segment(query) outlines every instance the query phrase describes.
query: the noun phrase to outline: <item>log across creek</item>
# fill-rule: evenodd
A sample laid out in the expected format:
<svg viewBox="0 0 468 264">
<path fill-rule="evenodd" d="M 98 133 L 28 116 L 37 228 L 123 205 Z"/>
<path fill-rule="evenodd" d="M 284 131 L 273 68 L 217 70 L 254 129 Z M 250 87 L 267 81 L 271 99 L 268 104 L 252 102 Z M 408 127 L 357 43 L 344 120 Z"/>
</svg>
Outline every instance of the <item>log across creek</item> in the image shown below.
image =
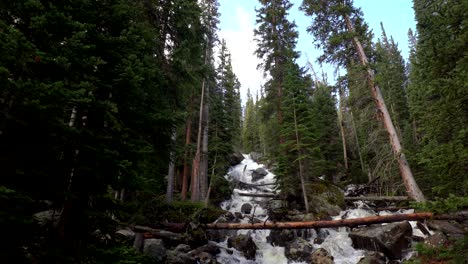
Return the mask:
<svg viewBox="0 0 468 264">
<path fill-rule="evenodd" d="M 251 223 L 218 223 L 200 224 L 199 227 L 206 229 L 309 229 L 320 228 L 343 227 L 353 227 L 361 225 L 366 225 L 406 221 L 416 221 L 434 218 L 435 219 L 453 219 L 454 216 L 439 215 L 435 216 L 430 212 L 424 212 L 420 213 L 401 214 L 378 216 L 373 216 L 360 218 L 333 220 L 315 221 L 293 222 L 273 222 Z M 186 229 L 188 224 L 184 223 L 163 223 L 159 224 L 156 224 L 156 228 L 160 228 L 172 231 L 173 232 L 184 232 Z M 136 228 L 133 229 L 138 229 L 141 231 L 146 231 L 140 227 Z M 151 229 L 153 232 L 159 229 Z"/>
</svg>

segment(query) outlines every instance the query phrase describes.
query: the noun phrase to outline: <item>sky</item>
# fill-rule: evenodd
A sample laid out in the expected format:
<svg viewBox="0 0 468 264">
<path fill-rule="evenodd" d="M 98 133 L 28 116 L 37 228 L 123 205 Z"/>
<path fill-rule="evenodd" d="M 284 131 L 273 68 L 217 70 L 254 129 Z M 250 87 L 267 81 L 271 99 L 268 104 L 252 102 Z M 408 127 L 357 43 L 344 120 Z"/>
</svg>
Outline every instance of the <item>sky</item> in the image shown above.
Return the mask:
<svg viewBox="0 0 468 264">
<path fill-rule="evenodd" d="M 245 104 L 248 88 L 254 97 L 259 91 L 264 80 L 264 73 L 256 68 L 260 61 L 254 53 L 256 46 L 253 33 L 255 26 L 256 15 L 255 8 L 260 8 L 260 3 L 256 0 L 219 0 L 220 6 L 219 10 L 221 14 L 219 36 L 226 40 L 227 46 L 232 55 L 233 69 L 241 84 L 241 98 Z M 415 29 L 414 13 L 411 0 L 355 0 L 353 4 L 363 10 L 365 20 L 374 33 L 374 42 L 381 36 L 380 22 L 383 22 L 387 36 L 391 35 L 398 44 L 404 58 L 407 59 L 409 51 L 407 33 L 409 28 Z M 290 10 L 289 19 L 296 22 L 299 35 L 298 43 L 296 49 L 302 54 L 298 61 L 300 66 L 306 66 L 307 56 L 313 65 L 316 72 L 325 72 L 329 83 L 333 85 L 335 78 L 333 65 L 324 65 L 322 70 L 315 59 L 323 52 L 314 48 L 313 37 L 306 32 L 306 28 L 310 24 L 311 19 L 298 10 L 302 0 L 290 0 L 294 5 Z"/>
</svg>

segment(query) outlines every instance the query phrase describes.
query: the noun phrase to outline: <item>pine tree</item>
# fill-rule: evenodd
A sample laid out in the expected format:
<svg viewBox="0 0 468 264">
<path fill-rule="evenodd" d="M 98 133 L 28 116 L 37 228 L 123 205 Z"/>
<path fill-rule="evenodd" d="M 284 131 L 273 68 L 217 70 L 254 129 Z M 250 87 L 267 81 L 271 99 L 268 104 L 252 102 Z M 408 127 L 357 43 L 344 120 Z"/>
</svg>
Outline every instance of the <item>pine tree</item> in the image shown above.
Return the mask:
<svg viewBox="0 0 468 264">
<path fill-rule="evenodd" d="M 468 183 L 466 176 L 466 169 L 468 165 L 468 135 L 466 126 L 468 122 L 467 91 L 467 71 L 468 67 L 466 57 L 467 34 L 466 29 L 466 3 L 458 1 L 426 1 L 414 0 L 414 7 L 417 24 L 418 39 L 415 52 L 412 57 L 411 64 L 410 84 L 408 88 L 411 115 L 416 124 L 418 137 L 420 141 L 417 159 L 424 169 L 421 176 L 426 183 L 426 190 L 431 191 L 432 196 L 446 196 L 451 193 L 466 195 Z"/>
<path fill-rule="evenodd" d="M 283 119 L 282 103 L 283 91 L 283 84 L 286 64 L 291 58 L 295 58 L 299 55 L 294 51 L 297 41 L 298 35 L 295 23 L 288 20 L 288 11 L 293 5 L 287 0 L 275 0 L 271 1 L 261 0 L 262 7 L 256 10 L 258 28 L 253 31 L 256 37 L 257 45 L 256 56 L 264 61 L 258 67 L 263 69 L 265 73 L 270 75 L 271 79 L 265 85 L 265 97 L 268 104 L 263 107 L 262 111 L 266 119 L 265 120 L 269 119 L 276 114 L 277 125 L 269 120 L 272 124 L 273 135 L 273 139 L 269 140 L 276 144 L 285 141 L 280 137 L 279 133 L 274 133 L 276 127 L 280 127 Z M 277 153 L 271 153 L 273 157 Z"/>
<path fill-rule="evenodd" d="M 365 67 L 367 80 L 378 109 L 381 115 L 384 125 L 387 130 L 392 148 L 395 156 L 398 161 L 401 175 L 409 196 L 418 201 L 422 201 L 425 199 L 416 182 L 406 159 L 405 153 L 402 152 L 402 147 L 399 139 L 382 96 L 380 89 L 375 83 L 375 78 L 373 70 L 369 66 L 369 61 L 365 49 L 358 36 L 365 36 L 366 27 L 362 20 L 362 12 L 358 9 L 353 8 L 352 1 L 344 3 L 340 1 L 311 1 L 305 0 L 300 8 L 308 15 L 314 17 L 314 23 L 307 29 L 314 34 L 321 46 L 325 47 L 324 60 L 328 60 L 339 65 L 346 65 L 350 58 L 341 57 L 334 53 L 339 48 L 347 43 L 353 45 L 361 63 Z"/>
</svg>

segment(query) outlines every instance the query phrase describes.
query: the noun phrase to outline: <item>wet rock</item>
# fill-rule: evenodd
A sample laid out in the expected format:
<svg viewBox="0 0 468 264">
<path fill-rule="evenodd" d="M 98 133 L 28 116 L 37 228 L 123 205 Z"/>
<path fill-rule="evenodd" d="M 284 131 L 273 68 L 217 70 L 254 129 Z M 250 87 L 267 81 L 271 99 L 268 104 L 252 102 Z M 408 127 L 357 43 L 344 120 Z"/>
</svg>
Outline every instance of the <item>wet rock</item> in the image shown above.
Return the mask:
<svg viewBox="0 0 468 264">
<path fill-rule="evenodd" d="M 309 203 L 309 212 L 313 213 L 315 218 L 319 220 L 329 220 L 331 216 L 338 215 L 344 206 L 345 205 L 343 192 L 336 186 L 332 184 L 325 182 L 321 182 L 319 183 L 312 183 L 308 185 L 307 190 L 308 197 Z"/>
<path fill-rule="evenodd" d="M 279 246 L 284 247 L 293 240 L 294 240 L 295 236 L 294 231 L 289 229 L 273 229 L 275 230 L 271 230 L 269 235 L 267 238 L 267 242 L 268 242 L 274 246 Z"/>
<path fill-rule="evenodd" d="M 358 264 L 383 264 L 387 263 L 387 259 L 386 259 L 385 255 L 379 252 L 374 252 L 370 251 L 372 252 L 366 252 L 364 257 L 359 260 Z"/>
<path fill-rule="evenodd" d="M 253 242 L 252 238 L 248 235 L 239 235 L 228 238 L 227 244 L 230 249 L 232 247 L 243 253 L 246 258 L 246 259 L 255 260 L 255 256 L 257 248 L 256 244 Z"/>
<path fill-rule="evenodd" d="M 315 250 L 310 257 L 310 264 L 332 264 L 334 263 L 334 259 L 331 255 L 327 250 L 323 248 L 318 248 L 320 249 Z"/>
<path fill-rule="evenodd" d="M 268 173 L 265 169 L 260 167 L 261 168 L 258 168 L 252 172 L 252 182 L 255 182 L 264 178 Z"/>
<path fill-rule="evenodd" d="M 191 249 L 189 245 L 184 244 L 180 244 L 178 245 L 177 245 L 175 249 L 174 250 L 174 251 L 179 252 L 186 253 L 190 251 Z"/>
<path fill-rule="evenodd" d="M 232 236 L 236 234 L 238 230 L 220 229 L 207 229 L 206 232 L 207 238 L 212 241 L 221 242 L 225 241 L 228 236 Z M 232 217 L 230 222 L 225 216 L 219 218 L 216 222 L 219 223 L 231 223 L 236 221 L 236 219 L 231 213 Z"/>
<path fill-rule="evenodd" d="M 228 161 L 231 166 L 234 166 L 241 163 L 244 158 L 244 156 L 239 152 L 234 152 L 228 157 Z"/>
<path fill-rule="evenodd" d="M 54 225 L 56 225 L 58 223 L 60 215 L 60 212 L 59 212 L 55 210 L 46 210 L 48 211 L 44 211 L 36 213 L 33 216 L 36 221 L 41 225 L 45 225 L 46 224 L 51 223 Z"/>
<path fill-rule="evenodd" d="M 195 263 L 196 259 L 188 254 L 186 253 L 175 250 L 172 250 L 167 252 L 167 258 L 165 263 L 168 264 L 191 264 Z"/>
<path fill-rule="evenodd" d="M 144 240 L 143 249 L 143 253 L 148 256 L 154 259 L 156 263 L 161 263 L 165 260 L 167 255 L 167 251 L 162 240 L 160 239 L 146 239 Z"/>
<path fill-rule="evenodd" d="M 251 152 L 250 155 L 251 159 L 256 162 L 259 163 L 260 159 L 263 158 L 263 154 L 258 152 Z"/>
<path fill-rule="evenodd" d="M 252 210 L 252 208 L 253 208 L 251 204 L 247 203 L 246 203 L 242 205 L 241 208 L 241 212 L 244 214 L 250 214 Z"/>
<path fill-rule="evenodd" d="M 195 258 L 197 262 L 195 263 L 206 264 L 217 264 L 216 258 L 214 256 L 207 252 L 200 252 L 202 253 L 198 254 L 196 258 Z"/>
<path fill-rule="evenodd" d="M 357 249 L 363 249 L 380 252 L 384 253 L 389 259 L 400 259 L 402 256 L 402 251 L 408 248 L 410 244 L 410 238 L 412 234 L 412 229 L 410 223 L 406 222 L 392 223 L 385 225 L 374 225 L 353 230 L 349 235 L 353 242 L 353 247 Z"/>
<path fill-rule="evenodd" d="M 286 244 L 285 251 L 285 256 L 289 259 L 287 260 L 298 261 L 306 261 L 310 258 L 313 251 L 313 246 L 304 239 L 297 237 L 299 238 L 295 238 L 292 242 Z"/>
<path fill-rule="evenodd" d="M 427 223 L 428 227 L 434 230 L 440 231 L 444 233 L 446 235 L 451 238 L 463 238 L 465 232 L 462 225 L 454 221 L 438 220 L 432 220 Z"/>
<path fill-rule="evenodd" d="M 234 215 L 236 219 L 243 219 L 243 217 L 242 213 L 238 212 L 235 212 Z"/>
<path fill-rule="evenodd" d="M 124 240 L 129 241 L 133 241 L 135 237 L 135 232 L 131 231 L 132 230 L 122 229 L 124 230 L 120 230 L 116 231 L 116 236 L 123 239 Z"/>
<path fill-rule="evenodd" d="M 441 231 L 436 231 L 433 235 L 429 236 L 425 241 L 425 244 L 429 247 L 431 248 L 440 247 L 444 245 L 448 242 L 447 236 L 443 233 Z"/>
<path fill-rule="evenodd" d="M 313 214 L 311 213 L 307 213 L 309 214 L 297 214 L 289 216 L 290 220 L 293 221 L 314 221 L 316 220 Z"/>
</svg>

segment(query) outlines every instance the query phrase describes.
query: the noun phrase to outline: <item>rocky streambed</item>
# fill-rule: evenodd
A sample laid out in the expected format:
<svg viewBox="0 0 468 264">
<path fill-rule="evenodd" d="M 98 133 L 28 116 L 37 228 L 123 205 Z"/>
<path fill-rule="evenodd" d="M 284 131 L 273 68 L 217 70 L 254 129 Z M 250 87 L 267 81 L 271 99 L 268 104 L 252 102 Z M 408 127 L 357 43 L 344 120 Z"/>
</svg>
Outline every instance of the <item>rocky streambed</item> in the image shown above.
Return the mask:
<svg viewBox="0 0 468 264">
<path fill-rule="evenodd" d="M 188 224 L 185 234 L 180 234 L 151 229 L 146 234 L 123 230 L 119 231 L 122 236 L 134 241 L 134 247 L 154 259 L 155 263 L 187 264 L 196 263 L 223 263 L 227 264 L 242 263 L 341 263 L 345 264 L 364 263 L 399 263 L 403 260 L 411 258 L 414 253 L 412 245 L 416 242 L 426 241 L 427 245 L 437 245 L 446 242 L 449 236 L 463 236 L 467 227 L 455 222 L 432 220 L 427 224 L 407 221 L 366 226 L 313 229 L 239 230 L 205 230 L 202 225 Z M 294 208 L 294 202 L 267 197 L 244 196 L 244 194 L 280 194 L 280 191 L 275 189 L 275 175 L 253 160 L 250 155 L 244 155 L 244 159 L 238 165 L 233 165 L 225 177 L 235 186 L 231 198 L 221 204 L 221 208 L 227 212 L 217 219 L 217 223 L 258 223 L 270 221 L 310 221 L 326 219 L 349 219 L 380 215 L 411 213 L 413 209 L 401 209 L 396 211 L 380 210 L 373 210 L 371 206 L 361 201 L 354 202 L 352 206 L 344 207 L 343 195 L 352 191 L 352 187 L 344 192 L 326 183 L 316 183 L 312 186 L 315 190 L 309 199 L 314 209 L 308 215 Z"/>
</svg>

